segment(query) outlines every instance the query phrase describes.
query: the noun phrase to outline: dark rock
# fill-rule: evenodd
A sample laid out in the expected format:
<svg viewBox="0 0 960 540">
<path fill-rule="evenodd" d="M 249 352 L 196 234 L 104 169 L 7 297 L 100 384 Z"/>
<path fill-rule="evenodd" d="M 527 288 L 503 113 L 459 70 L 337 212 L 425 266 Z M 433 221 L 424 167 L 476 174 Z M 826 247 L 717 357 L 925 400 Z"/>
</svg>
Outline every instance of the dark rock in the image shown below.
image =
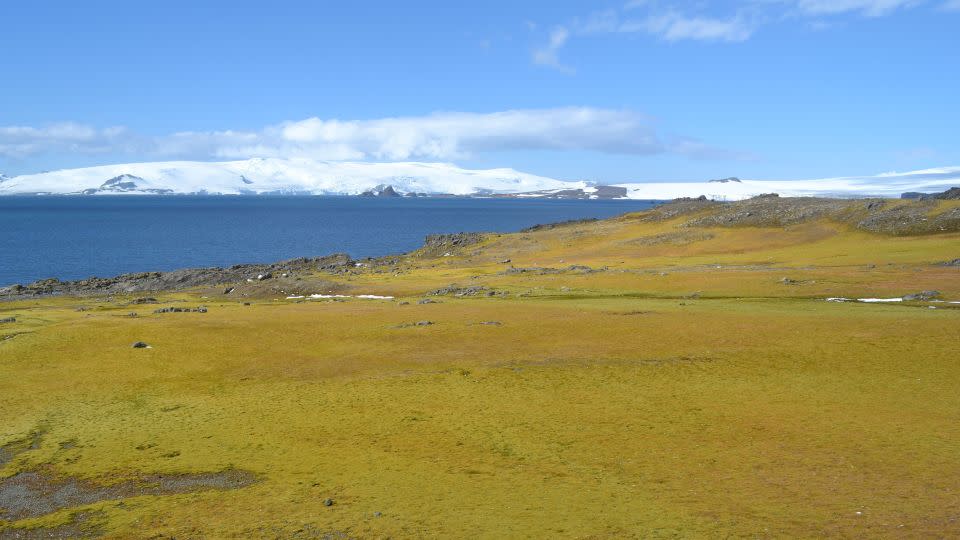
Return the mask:
<svg viewBox="0 0 960 540">
<path fill-rule="evenodd" d="M 438 302 L 432 299 L 426 298 L 425 299 L 421 299 L 417 301 L 417 304 L 421 305 L 438 303 Z"/>
<path fill-rule="evenodd" d="M 933 198 L 943 200 L 960 200 L 960 187 L 953 187 L 943 192 L 935 195 Z"/>
<path fill-rule="evenodd" d="M 146 343 L 141 341 L 138 341 L 132 344 L 132 348 L 147 348 L 150 346 Z"/>
<path fill-rule="evenodd" d="M 902 199 L 938 200 L 955 200 L 960 199 L 960 187 L 953 187 L 943 192 L 937 193 L 929 193 L 909 192 L 901 194 Z"/>
<path fill-rule="evenodd" d="M 223 293 L 224 295 L 228 295 L 229 294 L 235 290 L 235 287 L 228 287 L 224 289 Z"/>
<path fill-rule="evenodd" d="M 347 254 L 334 254 L 329 256 L 314 258 L 300 258 L 269 264 L 247 264 L 237 265 L 227 268 L 200 268 L 184 269 L 167 272 L 147 272 L 123 274 L 109 278 L 94 277 L 70 282 L 62 282 L 54 278 L 39 280 L 26 286 L 17 285 L 0 289 L 0 297 L 20 296 L 104 294 L 125 294 L 149 291 L 178 290 L 202 286 L 210 286 L 242 282 L 250 276 L 290 273 L 300 270 L 309 271 L 319 270 L 334 273 L 341 273 L 348 270 L 354 264 Z"/>
<path fill-rule="evenodd" d="M 204 306 L 200 306 L 196 308 L 171 307 L 161 308 L 153 311 L 154 314 L 175 313 L 207 313 L 208 309 Z"/>
<path fill-rule="evenodd" d="M 487 287 L 481 286 L 460 287 L 456 285 L 452 285 L 447 287 L 446 287 L 429 292 L 428 294 L 432 296 L 444 296 L 451 295 L 459 297 L 472 296 L 477 296 L 482 294 L 486 294 L 490 291 Z"/>
<path fill-rule="evenodd" d="M 0 318 L 0 323 L 12 323 L 16 322 L 16 318 L 14 317 L 7 317 L 5 318 Z"/>
<path fill-rule="evenodd" d="M 145 304 L 155 304 L 159 303 L 156 298 L 148 297 L 143 297 L 141 298 L 137 298 L 132 301 L 131 304 L 138 304 L 136 305 Z"/>
<path fill-rule="evenodd" d="M 728 183 L 732 182 L 737 183 L 741 183 L 741 180 L 737 177 L 730 177 L 726 178 L 709 180 L 708 183 Z"/>
<path fill-rule="evenodd" d="M 903 296 L 903 301 L 926 301 L 935 299 L 941 296 L 941 294 L 939 291 L 929 290 Z"/>
<path fill-rule="evenodd" d="M 565 227 L 596 222 L 600 220 L 596 218 L 587 218 L 585 219 L 578 219 L 546 224 L 538 224 L 521 230 L 520 232 L 533 232 L 554 229 L 560 227 Z M 505 262 L 509 262 L 509 258 L 508 260 Z"/>
<path fill-rule="evenodd" d="M 484 239 L 485 235 L 481 233 L 456 233 L 452 234 L 446 234 L 428 235 L 425 239 L 425 244 L 421 251 L 427 253 L 444 253 L 478 243 Z"/>
<path fill-rule="evenodd" d="M 423 321 L 418 321 L 416 324 L 416 326 L 427 326 L 435 324 L 431 321 L 427 321 L 425 320 Z"/>
<path fill-rule="evenodd" d="M 943 266 L 954 267 L 960 267 L 960 258 L 958 258 L 951 261 L 947 261 L 940 264 Z"/>
<path fill-rule="evenodd" d="M 333 499 L 327 498 L 325 500 L 324 498 L 323 504 L 324 506 L 329 507 L 333 505 L 334 503 Z"/>
<path fill-rule="evenodd" d="M 364 192 L 359 196 L 366 197 L 400 197 L 401 195 L 390 185 L 385 185 L 381 184 L 370 190 Z"/>
</svg>

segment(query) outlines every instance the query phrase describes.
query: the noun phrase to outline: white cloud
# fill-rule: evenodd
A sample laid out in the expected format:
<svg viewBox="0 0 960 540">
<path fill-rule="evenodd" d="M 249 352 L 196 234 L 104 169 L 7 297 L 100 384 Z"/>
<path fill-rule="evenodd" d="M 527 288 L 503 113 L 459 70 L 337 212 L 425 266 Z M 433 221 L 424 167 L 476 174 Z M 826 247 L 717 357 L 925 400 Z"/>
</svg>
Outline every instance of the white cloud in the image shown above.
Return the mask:
<svg viewBox="0 0 960 540">
<path fill-rule="evenodd" d="M 854 12 L 868 16 L 875 17 L 887 15 L 901 8 L 911 7 L 918 4 L 918 0 L 797 0 L 796 5 L 799 10 L 807 14 L 816 15 L 827 15 Z"/>
<path fill-rule="evenodd" d="M 672 12 L 651 16 L 641 21 L 629 21 L 622 24 L 619 31 L 623 32 L 636 31 L 645 31 L 668 41 L 688 40 L 737 42 L 746 40 L 750 38 L 754 30 L 752 25 L 739 15 L 726 19 L 694 16 L 692 17 Z"/>
<path fill-rule="evenodd" d="M 569 38 L 569 32 L 565 27 L 559 26 L 554 28 L 551 32 L 547 43 L 543 46 L 534 50 L 532 57 L 534 63 L 554 68 L 569 74 L 574 73 L 571 68 L 560 63 L 557 56 L 558 51 L 564 46 Z"/>
<path fill-rule="evenodd" d="M 698 0 L 671 2 L 659 0 L 627 0 L 620 9 L 599 10 L 583 18 L 575 18 L 560 29 L 562 34 L 553 33 L 547 45 L 535 51 L 533 62 L 572 72 L 572 68 L 560 63 L 558 52 L 572 37 L 605 34 L 643 33 L 671 42 L 684 40 L 714 42 L 742 42 L 750 39 L 759 28 L 777 21 L 817 18 L 807 26 L 818 32 L 839 25 L 833 20 L 844 14 L 872 17 L 887 16 L 899 10 L 913 8 L 923 4 L 927 0 L 743 0 L 732 2 L 726 10 L 711 3 Z M 944 0 L 939 9 L 945 11 L 960 11 L 960 0 Z"/>
<path fill-rule="evenodd" d="M 513 110 L 490 113 L 442 112 L 416 117 L 399 117 L 365 120 L 346 120 L 311 118 L 272 125 L 256 131 L 238 131 L 180 132 L 158 137 L 139 136 L 121 128 L 98 129 L 76 124 L 60 124 L 44 128 L 0 127 L 0 156 L 19 158 L 34 154 L 54 152 L 79 153 L 107 152 L 134 154 L 139 157 L 160 157 L 166 159 L 244 159 L 252 157 L 304 157 L 327 160 L 457 160 L 488 152 L 523 150 L 593 151 L 602 153 L 640 155 L 671 153 L 697 158 L 736 158 L 740 156 L 691 139 L 659 134 L 648 118 L 634 111 L 583 107 Z"/>
<path fill-rule="evenodd" d="M 946 0 L 940 7 L 941 10 L 946 11 L 960 11 L 960 0 Z"/>
<path fill-rule="evenodd" d="M 0 157 L 19 158 L 44 151 L 55 151 L 81 153 L 102 153 L 124 143 L 126 132 L 124 128 L 116 127 L 97 129 L 81 124 L 67 122 L 51 124 L 42 127 L 22 126 L 0 126 Z"/>
</svg>

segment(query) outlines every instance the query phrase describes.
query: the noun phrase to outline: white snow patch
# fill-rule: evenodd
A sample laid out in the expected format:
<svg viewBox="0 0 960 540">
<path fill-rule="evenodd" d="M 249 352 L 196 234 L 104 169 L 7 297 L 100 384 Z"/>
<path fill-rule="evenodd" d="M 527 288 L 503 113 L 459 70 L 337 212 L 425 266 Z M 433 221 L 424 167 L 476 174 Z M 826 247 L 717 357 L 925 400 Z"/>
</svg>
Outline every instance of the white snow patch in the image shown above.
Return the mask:
<svg viewBox="0 0 960 540">
<path fill-rule="evenodd" d="M 854 301 L 864 303 L 892 303 L 901 302 L 904 300 L 901 298 L 859 298 L 855 300 L 849 298 L 841 297 L 831 297 L 824 299 L 828 302 L 850 302 Z"/>
<path fill-rule="evenodd" d="M 352 298 L 364 299 L 387 300 L 395 299 L 393 296 L 385 296 L 365 294 L 359 295 L 322 294 L 312 294 L 307 297 L 302 295 L 296 296 L 289 296 L 285 299 L 305 299 L 303 298 L 317 299 Z"/>
</svg>

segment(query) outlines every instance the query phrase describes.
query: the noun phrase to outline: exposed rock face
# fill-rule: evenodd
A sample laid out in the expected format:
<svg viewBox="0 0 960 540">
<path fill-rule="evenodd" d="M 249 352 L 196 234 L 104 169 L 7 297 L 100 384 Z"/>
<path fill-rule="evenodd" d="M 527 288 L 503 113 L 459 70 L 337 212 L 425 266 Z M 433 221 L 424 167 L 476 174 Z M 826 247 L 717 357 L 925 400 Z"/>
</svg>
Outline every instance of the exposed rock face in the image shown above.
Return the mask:
<svg viewBox="0 0 960 540">
<path fill-rule="evenodd" d="M 741 183 L 741 180 L 737 177 L 730 177 L 726 178 L 709 180 L 709 183 L 731 183 L 729 182 Z"/>
<path fill-rule="evenodd" d="M 390 185 L 385 185 L 381 184 L 374 188 L 374 189 L 363 192 L 360 196 L 367 197 L 400 197 L 401 195 Z"/>
<path fill-rule="evenodd" d="M 128 174 L 123 174 L 106 180 L 99 188 L 93 188 L 84 190 L 80 193 L 86 195 L 100 194 L 137 192 L 157 194 L 163 194 L 172 193 L 171 189 L 155 189 L 143 188 L 136 182 L 144 182 L 143 178 Z"/>
</svg>

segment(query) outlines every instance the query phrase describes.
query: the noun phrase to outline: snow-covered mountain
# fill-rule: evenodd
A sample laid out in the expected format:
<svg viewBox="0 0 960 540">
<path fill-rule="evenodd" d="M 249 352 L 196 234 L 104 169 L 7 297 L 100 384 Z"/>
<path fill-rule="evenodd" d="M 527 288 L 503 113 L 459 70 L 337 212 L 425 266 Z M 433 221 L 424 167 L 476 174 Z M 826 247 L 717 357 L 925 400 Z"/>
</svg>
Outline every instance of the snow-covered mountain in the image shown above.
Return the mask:
<svg viewBox="0 0 960 540">
<path fill-rule="evenodd" d="M 508 169 L 469 170 L 442 163 L 410 163 L 333 162 L 302 159 L 256 159 L 242 161 L 220 162 L 192 162 L 186 161 L 124 164 L 62 170 L 14 177 L 0 183 L 0 195 L 22 194 L 264 194 L 358 195 L 381 186 L 391 186 L 400 193 L 415 193 L 467 195 L 489 193 L 511 193 L 587 186 L 585 182 L 565 182 Z"/>
<path fill-rule="evenodd" d="M 220 162 L 161 162 L 98 166 L 0 178 L 0 195 L 35 194 L 79 195 L 116 194 L 286 194 L 343 195 L 378 194 L 388 187 L 400 194 L 505 195 L 522 194 L 529 197 L 580 196 L 591 198 L 618 196 L 635 199 L 666 199 L 701 196 L 721 200 L 738 200 L 764 193 L 778 193 L 782 196 L 898 197 L 905 192 L 939 192 L 960 184 L 960 167 L 954 167 L 870 176 L 784 181 L 728 178 L 709 182 L 632 182 L 599 189 L 594 183 L 583 181 L 565 181 L 523 173 L 512 169 L 468 170 L 446 163 L 378 163 L 256 158 L 242 161 Z"/>
<path fill-rule="evenodd" d="M 954 186 L 960 186 L 960 167 L 947 167 L 900 173 L 887 173 L 874 176 L 843 177 L 808 180 L 743 180 L 731 178 L 706 182 L 682 183 L 639 183 L 617 184 L 627 189 L 626 197 L 634 199 L 670 199 L 678 197 L 697 197 L 701 195 L 718 200 L 740 200 L 764 193 L 777 193 L 783 197 L 818 196 L 848 198 L 869 197 L 881 197 L 898 198 L 904 193 L 910 192 L 933 193 L 944 191 Z"/>
</svg>

